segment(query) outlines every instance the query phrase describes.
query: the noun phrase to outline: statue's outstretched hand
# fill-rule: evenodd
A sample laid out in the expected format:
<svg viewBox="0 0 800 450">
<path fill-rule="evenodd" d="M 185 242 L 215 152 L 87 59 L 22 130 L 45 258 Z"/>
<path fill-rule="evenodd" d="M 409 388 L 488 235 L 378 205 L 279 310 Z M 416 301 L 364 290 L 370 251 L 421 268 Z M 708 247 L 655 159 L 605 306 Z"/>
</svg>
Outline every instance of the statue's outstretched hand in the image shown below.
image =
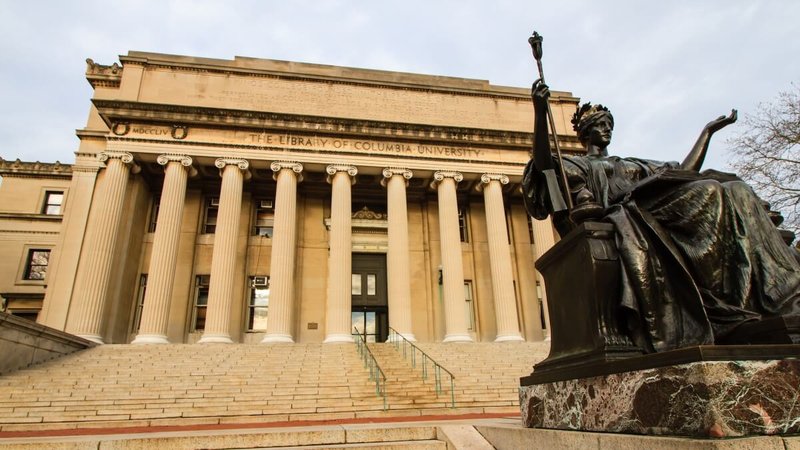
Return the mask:
<svg viewBox="0 0 800 450">
<path fill-rule="evenodd" d="M 540 81 L 542 79 L 537 79 L 532 86 L 532 98 L 535 110 L 543 111 L 546 110 L 548 100 L 550 96 L 550 92 L 548 86 Z"/>
<path fill-rule="evenodd" d="M 736 109 L 732 109 L 730 115 L 726 116 L 723 115 L 708 123 L 705 128 L 712 134 L 729 125 L 737 121 L 738 113 Z"/>
</svg>

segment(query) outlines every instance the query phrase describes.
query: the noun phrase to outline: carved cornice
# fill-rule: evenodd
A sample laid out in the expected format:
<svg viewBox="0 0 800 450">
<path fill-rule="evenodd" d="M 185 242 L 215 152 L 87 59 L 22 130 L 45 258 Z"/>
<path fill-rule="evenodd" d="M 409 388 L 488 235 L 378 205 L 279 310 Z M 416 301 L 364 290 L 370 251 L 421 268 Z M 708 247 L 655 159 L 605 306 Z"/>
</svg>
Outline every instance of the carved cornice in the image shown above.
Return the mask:
<svg viewBox="0 0 800 450">
<path fill-rule="evenodd" d="M 270 164 L 270 168 L 273 172 L 273 179 L 277 181 L 277 176 L 280 171 L 284 169 L 289 169 L 293 172 L 297 174 L 298 182 L 301 182 L 303 178 L 302 176 L 302 172 L 304 168 L 302 164 L 297 162 L 281 161 L 275 161 Z"/>
<path fill-rule="evenodd" d="M 325 180 L 329 183 L 331 183 L 333 177 L 336 173 L 341 172 L 346 172 L 350 176 L 351 180 L 351 184 L 355 184 L 358 171 L 357 167 L 353 165 L 341 164 L 334 164 L 326 166 L 326 172 L 328 175 Z"/>
<path fill-rule="evenodd" d="M 0 176 L 19 177 L 32 177 L 65 178 L 70 178 L 74 168 L 68 164 L 63 164 L 58 161 L 54 163 L 28 162 L 24 162 L 18 159 L 12 162 L 5 160 L 0 157 Z"/>
<path fill-rule="evenodd" d="M 95 63 L 91 58 L 87 58 L 86 78 L 93 88 L 102 87 L 109 87 L 118 88 L 120 85 L 122 76 L 123 68 L 116 62 L 111 65 L 103 65 Z"/>
<path fill-rule="evenodd" d="M 361 220 L 387 220 L 387 214 L 378 213 L 370 210 L 366 205 L 362 209 L 352 214 L 352 219 Z"/>
<path fill-rule="evenodd" d="M 480 183 L 476 185 L 476 189 L 479 193 L 484 189 L 485 185 L 487 185 L 493 181 L 498 181 L 502 185 L 509 184 L 510 180 L 508 176 L 503 174 L 485 173 L 480 176 Z"/>
<path fill-rule="evenodd" d="M 459 172 L 451 171 L 438 171 L 434 173 L 434 179 L 430 185 L 431 188 L 436 189 L 441 181 L 442 181 L 446 178 L 452 178 L 456 184 L 460 183 L 463 179 L 463 174 Z"/>
</svg>

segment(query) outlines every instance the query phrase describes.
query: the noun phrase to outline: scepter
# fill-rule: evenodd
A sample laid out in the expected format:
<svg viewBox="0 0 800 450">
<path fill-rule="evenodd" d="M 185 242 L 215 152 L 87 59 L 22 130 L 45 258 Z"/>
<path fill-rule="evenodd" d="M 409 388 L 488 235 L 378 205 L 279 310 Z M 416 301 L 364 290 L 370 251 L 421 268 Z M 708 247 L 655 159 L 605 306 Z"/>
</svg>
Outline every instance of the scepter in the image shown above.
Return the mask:
<svg viewBox="0 0 800 450">
<path fill-rule="evenodd" d="M 572 200 L 569 191 L 566 175 L 563 169 L 563 160 L 557 135 L 551 106 L 548 98 L 547 107 L 547 113 L 549 121 L 550 129 L 553 135 L 553 139 L 557 157 L 557 161 L 561 175 L 563 184 L 563 194 L 567 203 L 567 209 L 572 210 L 573 206 Z M 546 84 L 543 72 L 543 68 L 541 59 L 543 54 L 542 47 L 543 37 L 534 31 L 532 36 L 528 40 L 531 47 L 533 55 L 536 61 L 539 74 L 539 78 L 542 84 Z"/>
</svg>

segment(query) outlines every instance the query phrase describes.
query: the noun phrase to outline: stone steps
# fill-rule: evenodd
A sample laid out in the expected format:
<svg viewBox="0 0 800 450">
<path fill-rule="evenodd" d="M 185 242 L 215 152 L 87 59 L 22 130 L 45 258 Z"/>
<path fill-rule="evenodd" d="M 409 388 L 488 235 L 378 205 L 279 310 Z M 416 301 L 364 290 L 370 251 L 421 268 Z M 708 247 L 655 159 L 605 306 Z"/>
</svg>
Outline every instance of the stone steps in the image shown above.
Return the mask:
<svg viewBox="0 0 800 450">
<path fill-rule="evenodd" d="M 413 370 L 391 344 L 369 344 L 389 378 L 387 411 L 353 345 L 294 344 L 284 345 L 241 344 L 233 345 L 175 345 L 153 346 L 114 345 L 101 346 L 0 377 L 0 431 L 146 426 L 182 424 L 213 424 L 483 413 L 517 413 L 519 377 L 530 373 L 530 368 L 545 348 L 540 344 L 517 343 L 514 349 L 506 349 L 507 344 L 425 344 L 432 354 L 442 354 L 451 366 L 444 365 L 456 374 L 455 390 L 456 410 L 450 407 L 449 379 L 443 380 L 443 393 L 439 396 L 434 392 L 432 374 L 428 380 L 422 380 L 420 370 Z"/>
</svg>

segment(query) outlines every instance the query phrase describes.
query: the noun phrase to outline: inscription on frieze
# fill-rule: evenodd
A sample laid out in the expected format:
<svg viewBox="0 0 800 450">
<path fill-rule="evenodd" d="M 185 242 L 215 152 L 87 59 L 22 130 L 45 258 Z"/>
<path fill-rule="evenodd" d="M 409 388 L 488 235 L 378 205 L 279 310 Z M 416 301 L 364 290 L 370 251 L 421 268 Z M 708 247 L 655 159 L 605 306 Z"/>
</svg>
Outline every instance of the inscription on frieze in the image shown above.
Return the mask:
<svg viewBox="0 0 800 450">
<path fill-rule="evenodd" d="M 356 138 L 352 139 L 310 135 L 300 135 L 285 133 L 270 133 L 266 132 L 256 133 L 244 131 L 221 131 L 197 130 L 192 133 L 192 141 L 253 146 L 256 150 L 260 147 L 339 152 L 345 151 L 355 153 L 392 155 L 471 160 L 496 156 L 492 150 L 475 148 L 470 146 L 454 146 L 392 141 L 380 141 Z M 172 128 L 148 125 L 130 125 L 130 131 L 126 137 L 137 139 L 171 139 Z"/>
</svg>

